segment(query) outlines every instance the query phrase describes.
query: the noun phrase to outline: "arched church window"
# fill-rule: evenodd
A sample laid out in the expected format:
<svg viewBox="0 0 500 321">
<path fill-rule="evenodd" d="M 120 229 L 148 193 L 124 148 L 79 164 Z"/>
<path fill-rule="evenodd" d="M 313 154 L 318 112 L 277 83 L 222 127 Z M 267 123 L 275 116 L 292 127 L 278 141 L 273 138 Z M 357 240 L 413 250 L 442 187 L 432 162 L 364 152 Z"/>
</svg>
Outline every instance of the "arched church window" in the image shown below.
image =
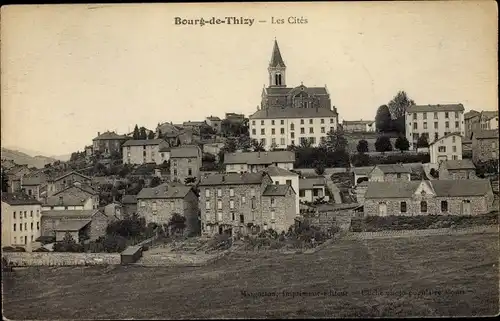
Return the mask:
<svg viewBox="0 0 500 321">
<path fill-rule="evenodd" d="M 275 76 L 275 84 L 278 86 L 282 85 L 281 84 L 281 75 L 280 73 L 276 73 Z"/>
</svg>

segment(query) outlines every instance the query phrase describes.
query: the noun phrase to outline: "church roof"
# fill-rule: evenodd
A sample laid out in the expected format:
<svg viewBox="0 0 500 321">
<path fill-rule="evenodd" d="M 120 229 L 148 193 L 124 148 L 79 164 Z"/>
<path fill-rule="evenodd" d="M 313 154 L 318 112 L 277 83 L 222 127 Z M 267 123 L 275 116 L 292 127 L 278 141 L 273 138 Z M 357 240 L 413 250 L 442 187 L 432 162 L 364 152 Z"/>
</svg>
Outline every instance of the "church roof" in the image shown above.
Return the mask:
<svg viewBox="0 0 500 321">
<path fill-rule="evenodd" d="M 263 109 L 259 110 L 253 114 L 248 118 L 253 119 L 260 119 L 293 118 L 303 118 L 326 117 L 337 117 L 336 113 L 332 110 L 327 108 L 290 108 L 270 107 L 272 108 Z"/>
<path fill-rule="evenodd" d="M 273 50 L 271 59 L 269 67 L 286 67 L 281 55 L 277 41 L 278 40 L 275 40 Z"/>
<path fill-rule="evenodd" d="M 284 96 L 289 95 L 287 94 L 296 88 L 288 87 L 269 87 L 264 89 L 267 95 L 272 96 L 276 95 L 279 96 Z M 311 87 L 301 86 L 306 93 L 313 95 L 329 95 L 327 89 L 324 87 Z"/>
</svg>

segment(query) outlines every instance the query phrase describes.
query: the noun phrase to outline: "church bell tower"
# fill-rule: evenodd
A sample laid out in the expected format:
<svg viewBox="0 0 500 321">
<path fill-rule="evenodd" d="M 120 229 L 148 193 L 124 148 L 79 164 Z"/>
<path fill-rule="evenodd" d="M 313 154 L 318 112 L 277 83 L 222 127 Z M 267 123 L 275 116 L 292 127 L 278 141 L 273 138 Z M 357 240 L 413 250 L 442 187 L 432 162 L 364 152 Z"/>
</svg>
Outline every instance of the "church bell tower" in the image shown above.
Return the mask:
<svg viewBox="0 0 500 321">
<path fill-rule="evenodd" d="M 269 64 L 268 70 L 269 76 L 269 87 L 286 87 L 286 79 L 285 74 L 286 70 L 286 66 L 282 58 L 277 41 L 275 38 L 275 40 L 271 60 Z"/>
</svg>

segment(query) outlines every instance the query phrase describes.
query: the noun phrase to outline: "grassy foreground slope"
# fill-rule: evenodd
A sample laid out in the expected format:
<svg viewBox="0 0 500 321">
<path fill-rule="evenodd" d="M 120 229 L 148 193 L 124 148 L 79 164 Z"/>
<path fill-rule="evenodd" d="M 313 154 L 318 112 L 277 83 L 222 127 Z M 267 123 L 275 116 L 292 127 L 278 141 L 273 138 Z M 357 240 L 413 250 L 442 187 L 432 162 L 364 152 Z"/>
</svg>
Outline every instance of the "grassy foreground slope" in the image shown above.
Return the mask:
<svg viewBox="0 0 500 321">
<path fill-rule="evenodd" d="M 12 275 L 4 274 L 4 316 L 10 319 L 95 319 L 149 318 L 158 319 L 244 317 L 337 317 L 487 315 L 497 315 L 499 298 L 498 273 L 498 235 L 483 235 L 441 236 L 360 241 L 341 241 L 312 255 L 232 254 L 209 266 L 165 268 L 128 267 L 32 268 L 17 271 Z"/>
</svg>

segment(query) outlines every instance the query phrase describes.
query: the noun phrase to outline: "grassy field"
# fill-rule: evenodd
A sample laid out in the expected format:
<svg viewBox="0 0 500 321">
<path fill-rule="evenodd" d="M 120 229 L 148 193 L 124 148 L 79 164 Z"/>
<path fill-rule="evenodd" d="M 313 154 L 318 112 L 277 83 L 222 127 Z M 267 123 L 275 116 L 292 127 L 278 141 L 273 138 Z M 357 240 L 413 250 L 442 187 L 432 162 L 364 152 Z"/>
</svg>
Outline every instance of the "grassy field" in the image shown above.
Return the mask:
<svg viewBox="0 0 500 321">
<path fill-rule="evenodd" d="M 306 255 L 232 254 L 207 267 L 149 268 L 135 266 L 63 268 L 29 268 L 3 275 L 4 299 L 4 316 L 10 319 L 132 319 L 229 318 L 260 318 L 335 317 L 448 316 L 494 315 L 498 313 L 499 292 L 498 277 L 498 235 L 483 235 L 441 236 L 430 237 L 360 241 L 341 241 L 314 254 Z"/>
</svg>

